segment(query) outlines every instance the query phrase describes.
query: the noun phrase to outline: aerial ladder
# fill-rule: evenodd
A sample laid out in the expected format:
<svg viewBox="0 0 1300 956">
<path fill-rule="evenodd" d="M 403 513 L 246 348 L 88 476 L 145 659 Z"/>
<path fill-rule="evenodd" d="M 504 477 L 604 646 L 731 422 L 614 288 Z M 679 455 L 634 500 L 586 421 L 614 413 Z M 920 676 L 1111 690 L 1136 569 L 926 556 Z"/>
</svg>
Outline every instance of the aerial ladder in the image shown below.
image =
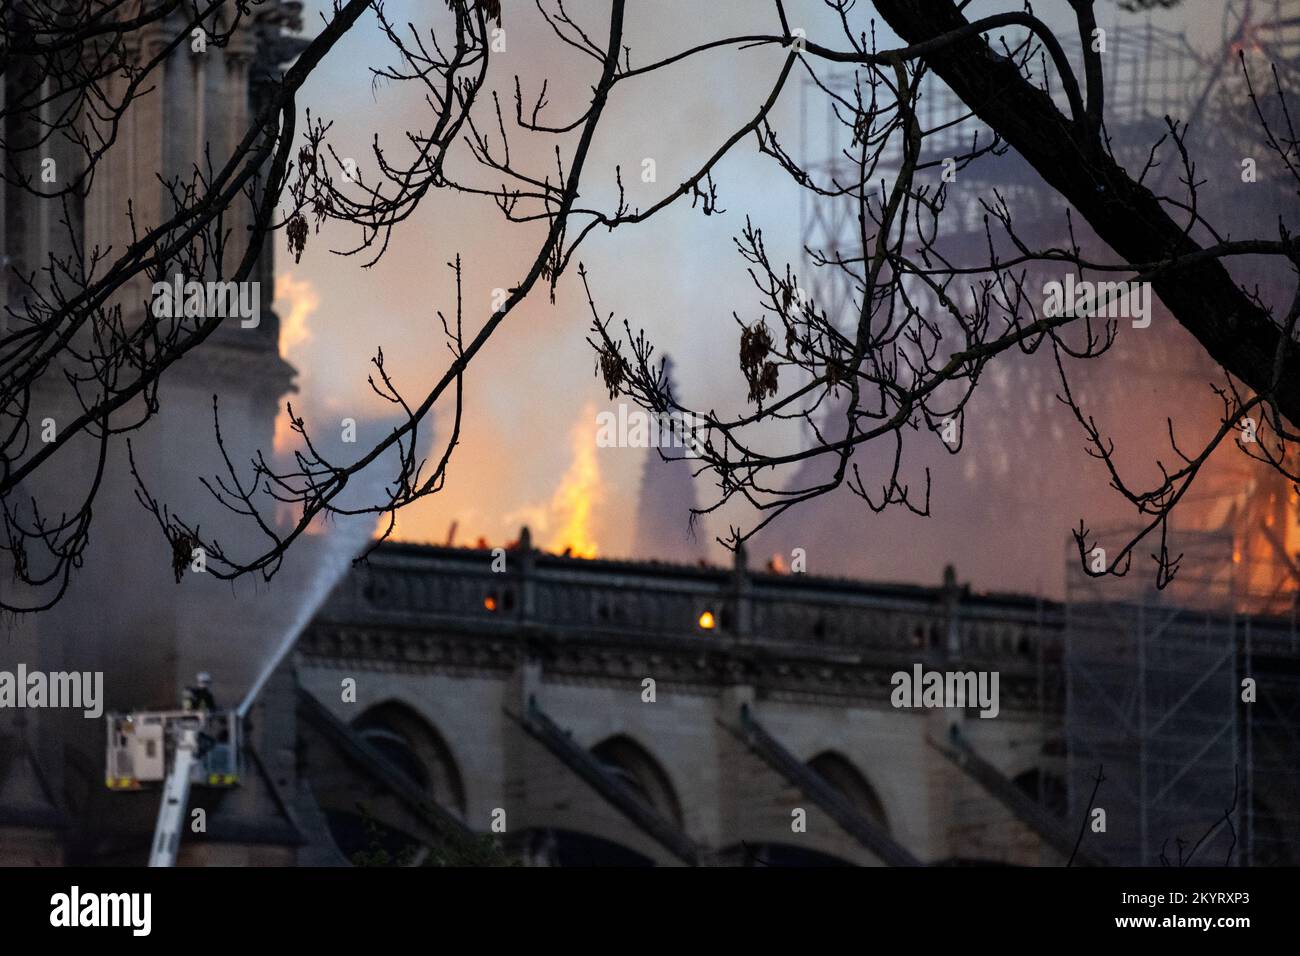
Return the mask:
<svg viewBox="0 0 1300 956">
<path fill-rule="evenodd" d="M 302 614 L 286 632 L 235 710 L 218 710 L 210 688 L 211 680 L 207 673 L 197 675 L 197 685 L 186 689 L 181 710 L 114 713 L 107 714 L 106 784 L 110 790 L 129 791 L 151 788 L 161 782 L 163 794 L 151 847 L 149 866 L 175 866 L 191 785 L 225 790 L 239 785 L 244 756 L 243 734 L 248 714 L 264 686 L 288 656 L 311 616 L 309 612 Z"/>
<path fill-rule="evenodd" d="M 107 714 L 108 732 L 106 763 L 106 786 L 114 791 L 136 791 L 162 785 L 162 797 L 150 850 L 149 867 L 170 867 L 176 864 L 191 786 L 228 789 L 239 785 L 242 755 L 243 710 L 217 711 L 206 674 L 200 674 L 197 686 L 187 689 L 181 710 Z"/>
</svg>

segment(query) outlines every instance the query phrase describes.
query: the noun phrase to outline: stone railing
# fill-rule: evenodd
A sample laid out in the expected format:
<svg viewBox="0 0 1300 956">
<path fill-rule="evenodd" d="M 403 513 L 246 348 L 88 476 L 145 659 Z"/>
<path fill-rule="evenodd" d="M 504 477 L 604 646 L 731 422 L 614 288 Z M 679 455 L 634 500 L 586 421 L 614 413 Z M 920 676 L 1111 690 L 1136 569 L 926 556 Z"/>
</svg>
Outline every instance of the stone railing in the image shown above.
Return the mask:
<svg viewBox="0 0 1300 956">
<path fill-rule="evenodd" d="M 740 562 L 730 569 L 568 558 L 525 549 L 506 551 L 503 571 L 495 572 L 493 551 L 395 544 L 380 548 L 365 566 L 353 570 L 337 586 L 316 619 L 337 624 L 385 624 L 514 633 L 522 629 L 614 640 L 696 640 L 706 631 L 719 641 L 805 647 L 889 657 L 924 655 L 1031 667 L 1056 666 L 1062 655 L 1065 609 L 1060 603 L 1013 595 L 974 595 L 951 579 L 940 587 L 875 584 L 794 574 L 751 573 Z M 1295 621 L 1243 617 L 1234 623 L 1242 648 L 1248 629 L 1253 653 L 1300 657 Z"/>
<path fill-rule="evenodd" d="M 318 621 L 345 624 L 381 623 L 421 627 L 435 625 L 490 631 L 540 630 L 616 639 L 697 640 L 703 631 L 722 641 L 824 648 L 829 651 L 868 652 L 890 657 L 938 654 L 954 658 L 1034 662 L 1059 660 L 1062 613 L 1059 605 L 1022 598 L 973 596 L 951 582 L 945 587 L 885 586 L 791 574 L 752 574 L 740 564 L 730 569 L 567 558 L 519 549 L 505 553 L 504 570 L 493 573 L 493 551 L 390 544 L 378 550 L 366 565 L 351 572 L 338 586 L 318 616 Z"/>
</svg>

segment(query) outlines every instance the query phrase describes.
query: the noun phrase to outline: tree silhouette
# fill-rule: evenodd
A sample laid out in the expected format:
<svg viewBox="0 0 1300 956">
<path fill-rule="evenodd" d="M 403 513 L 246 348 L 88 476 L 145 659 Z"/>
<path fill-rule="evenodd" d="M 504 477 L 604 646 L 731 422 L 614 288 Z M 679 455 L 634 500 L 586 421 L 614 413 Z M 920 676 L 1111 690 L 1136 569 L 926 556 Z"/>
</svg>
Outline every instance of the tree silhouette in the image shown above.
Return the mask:
<svg viewBox="0 0 1300 956">
<path fill-rule="evenodd" d="M 11 282 L 0 348 L 0 482 L 5 552 L 35 600 L 0 599 L 6 610 L 36 610 L 57 602 L 86 547 L 108 450 L 157 414 L 159 381 L 221 326 L 220 315 L 156 316 L 142 290 L 176 273 L 238 283 L 252 276 L 261 248 L 279 232 L 296 258 L 322 229 L 351 232 L 340 254 L 365 266 L 379 260 L 418 207 L 448 193 L 479 198 L 510 224 L 542 224 L 546 234 L 519 265 L 519 279 L 490 314 L 467 312 L 457 258 L 455 311 L 439 315 L 449 353 L 434 383 L 422 396 L 404 397 L 376 352 L 370 385 L 402 418 L 387 435 L 349 461 L 330 461 L 290 407 L 299 448 L 291 465 L 234 461 L 221 437 L 219 405 L 212 410 L 225 472 L 205 482 L 217 499 L 262 536 L 257 548 L 227 550 L 139 482 L 139 497 L 173 547 L 203 546 L 211 575 L 273 577 L 285 553 L 317 519 L 338 513 L 387 516 L 441 489 L 460 434 L 464 375 L 521 301 L 575 271 L 587 291 L 598 370 L 608 390 L 655 413 L 691 414 L 697 468 L 713 478 L 718 494 L 701 512 L 743 500 L 756 518 L 724 539 L 733 548 L 781 513 L 844 485 L 871 507 L 928 511 L 929 491 L 901 477 L 908 448 L 930 441 L 958 454 L 966 407 L 989 369 L 1019 353 L 1048 353 L 1058 371 L 1061 401 L 1143 527 L 1097 574 L 1124 574 L 1140 541 L 1154 536 L 1159 585 L 1178 571 L 1166 544 L 1168 520 L 1214 450 L 1255 422 L 1246 455 L 1296 481 L 1289 453 L 1300 411 L 1299 297 L 1281 309 L 1236 282 L 1224 263 L 1262 256 L 1283 279 L 1300 269 L 1300 246 L 1283 211 L 1249 238 L 1231 238 L 1207 218 L 1187 128 L 1172 119 L 1141 170 L 1117 160 L 1107 131 L 1104 63 L 1088 41 L 1097 20 L 1092 0 L 1069 0 L 1080 35 L 1062 38 L 1021 7 L 970 21 L 956 0 L 820 0 L 839 30 L 809 37 L 791 21 L 785 0 L 772 0 L 770 32 L 686 42 L 677 54 L 638 64 L 619 0 L 584 25 L 558 0 L 537 0 L 537 8 L 569 58 L 555 68 L 590 77 L 590 93 L 573 113 L 554 117 L 545 86 L 529 91 L 515 75 L 513 112 L 494 88 L 492 31 L 512 14 L 495 0 L 445 0 L 419 25 L 396 24 L 375 0 L 338 0 L 286 70 L 268 73 L 258 108 L 224 150 L 164 184 L 168 206 L 152 215 L 130 208 L 126 246 L 86 245 L 76 211 L 117 146 L 120 123 L 161 81 L 168 56 L 202 38 L 210 47 L 238 43 L 244 31 L 292 27 L 296 7 L 239 0 L 16 0 L 0 3 L 0 57 L 7 91 L 1 110 L 5 184 L 45 203 L 68 240 Z M 812 202 L 851 203 L 860 232 L 855 248 L 808 249 L 813 268 L 837 274 L 854 290 L 849 314 L 831 314 L 808 295 L 795 267 L 770 256 L 762 230 L 747 219 L 735 241 L 756 285 L 757 315 L 735 318 L 749 406 L 731 413 L 688 408 L 665 385 L 652 342 L 597 306 L 601 281 L 575 261 L 584 245 L 609 231 L 640 226 L 685 201 L 705 215 L 723 215 L 717 166 L 740 148 L 758 149 Z M 1121 475 L 1112 446 L 1070 387 L 1069 365 L 1107 357 L 1119 327 L 1102 302 L 1053 314 L 1028 278 L 1044 268 L 1102 282 L 1149 283 L 1161 303 L 1222 371 L 1220 424 L 1191 447 L 1169 432 L 1172 461 L 1147 485 Z M 784 53 L 752 118 L 718 134 L 693 172 L 644 209 L 627 203 L 620 171 L 588 169 L 596 132 L 619 121 L 623 89 L 714 50 L 781 49 Z M 309 76 L 331 68 L 338 41 L 374 17 L 398 64 L 368 69 L 373 81 L 419 89 L 429 116 L 396 150 L 374 139 L 370 156 L 354 171 L 330 143 L 331 122 L 298 104 Z M 984 243 L 954 251 L 945 242 L 950 187 L 926 181 L 949 160 L 956 169 L 1002 160 L 1013 150 L 1064 203 L 1064 245 L 1029 238 L 1001 194 L 982 197 Z M 832 107 L 847 141 L 851 178 L 821 177 L 789 154 L 772 111 L 797 76 L 807 78 Z M 1256 77 L 1242 58 L 1242 101 L 1273 174 L 1300 182 L 1300 157 L 1281 72 Z M 918 104 L 932 73 L 995 135 L 946 157 L 929 148 L 947 129 L 926 128 Z M 99 443 L 98 467 L 72 506 L 45 510 L 30 489 L 76 438 Z M 71 385 L 81 407 L 52 441 L 33 441 L 33 392 L 49 381 Z M 345 506 L 342 492 L 380 457 L 398 462 L 381 500 Z M 770 422 L 804 422 L 815 439 L 800 450 L 768 444 Z M 433 409 L 452 422 L 438 452 L 427 459 L 415 450 Z M 892 466 L 882 478 L 863 475 L 853 455 L 867 445 L 884 447 Z M 53 185 L 41 182 L 37 161 L 56 148 L 74 170 Z M 605 209 L 582 198 L 599 176 L 617 183 L 619 201 Z M 797 464 L 825 461 L 824 477 L 794 487 L 785 482 Z M 545 167 L 528 164 L 513 139 L 550 143 Z M 1166 192 L 1152 191 L 1147 175 L 1162 162 L 1181 170 Z M 898 47 L 877 46 L 876 16 L 903 41 Z M 1075 533 L 1082 561 L 1091 547 L 1083 524 Z M 830 69 L 852 71 L 848 86 L 831 83 Z M 1077 47 L 1084 67 L 1077 77 L 1066 47 Z"/>
</svg>

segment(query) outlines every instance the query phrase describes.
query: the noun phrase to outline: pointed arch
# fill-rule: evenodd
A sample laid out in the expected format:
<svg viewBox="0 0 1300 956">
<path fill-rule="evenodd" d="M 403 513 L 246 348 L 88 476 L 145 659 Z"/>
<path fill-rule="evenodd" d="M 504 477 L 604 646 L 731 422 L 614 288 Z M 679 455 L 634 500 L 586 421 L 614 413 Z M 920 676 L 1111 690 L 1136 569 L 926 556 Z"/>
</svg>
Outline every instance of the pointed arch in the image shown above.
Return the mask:
<svg viewBox="0 0 1300 956">
<path fill-rule="evenodd" d="M 591 752 L 609 769 L 663 816 L 680 828 L 683 824 L 680 803 L 670 779 L 658 761 L 640 744 L 626 735 L 620 734 L 608 738 L 591 748 Z"/>
<path fill-rule="evenodd" d="M 1012 781 L 1019 789 L 1058 818 L 1064 818 L 1068 811 L 1068 791 L 1064 778 L 1041 767 L 1032 767 L 1016 776 Z"/>
<path fill-rule="evenodd" d="M 852 861 L 825 851 L 778 841 L 752 843 L 744 842 L 722 851 L 725 858 L 735 861 L 734 865 L 749 867 L 799 867 L 851 867 L 855 865 Z"/>
<path fill-rule="evenodd" d="M 526 835 L 524 854 L 536 865 L 564 867 L 650 867 L 655 865 L 651 858 L 615 840 L 589 833 L 560 828 L 536 828 Z"/>
<path fill-rule="evenodd" d="M 827 750 L 818 754 L 808 761 L 807 765 L 850 802 L 857 809 L 888 830 L 888 820 L 883 803 L 874 789 L 863 774 L 845 757 L 837 751 Z"/>
<path fill-rule="evenodd" d="M 461 773 L 450 747 L 428 720 L 407 704 L 394 700 L 390 700 L 372 706 L 352 722 L 352 726 L 361 736 L 415 783 L 438 805 L 464 818 L 466 811 L 466 799 Z"/>
</svg>

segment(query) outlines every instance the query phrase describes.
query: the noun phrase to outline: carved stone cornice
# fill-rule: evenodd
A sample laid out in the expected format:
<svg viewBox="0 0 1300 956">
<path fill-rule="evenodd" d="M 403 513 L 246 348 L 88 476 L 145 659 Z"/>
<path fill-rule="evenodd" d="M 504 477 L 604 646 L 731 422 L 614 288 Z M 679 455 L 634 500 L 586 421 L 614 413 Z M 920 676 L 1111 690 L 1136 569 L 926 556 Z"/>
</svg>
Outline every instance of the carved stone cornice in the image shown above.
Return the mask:
<svg viewBox="0 0 1300 956">
<path fill-rule="evenodd" d="M 297 392 L 293 381 L 297 373 L 295 368 L 287 362 L 273 349 L 260 342 L 250 347 L 233 345 L 218 339 L 207 341 L 187 354 L 182 361 L 186 382 L 201 381 L 204 388 L 220 386 L 271 396 L 276 399 L 287 393 Z M 254 335 L 256 330 L 248 330 L 247 334 Z"/>
<path fill-rule="evenodd" d="M 318 622 L 307 629 L 296 648 L 303 666 L 390 673 L 439 673 L 460 676 L 507 676 L 524 658 L 540 664 L 548 682 L 576 685 L 638 689 L 646 676 L 674 692 L 711 696 L 732 685 L 751 685 L 760 697 L 841 706 L 850 701 L 889 707 L 892 674 L 922 662 L 915 658 L 878 654 L 846 655 L 817 648 L 709 638 L 644 642 L 590 637 L 529 628 L 510 634 L 480 626 L 445 627 L 436 629 Z M 1011 711 L 1037 710 L 1040 704 L 1037 673 L 1014 661 L 1000 671 L 1000 708 Z M 954 671 L 987 668 L 988 663 L 949 661 L 944 666 Z M 1052 691 L 1042 703 L 1051 712 L 1064 705 L 1059 693 Z M 1058 686 L 1057 671 L 1051 672 L 1048 687 Z"/>
<path fill-rule="evenodd" d="M 747 574 L 740 588 L 732 571 L 641 562 L 572 559 L 529 550 L 508 551 L 505 573 L 493 573 L 491 551 L 388 543 L 340 582 L 298 647 L 306 665 L 502 674 L 524 659 L 538 662 L 550 682 L 637 689 L 646 676 L 681 693 L 711 695 L 729 686 L 750 685 L 760 697 L 839 705 L 857 700 L 888 708 L 893 673 L 921 664 L 928 671 L 997 671 L 1001 709 L 1058 718 L 1064 706 L 1063 671 L 1065 616 L 1063 605 L 1012 595 L 976 595 L 954 586 L 934 588 L 872 584 L 799 575 Z M 1251 632 L 1257 655 L 1266 647 L 1300 664 L 1287 622 L 1260 620 Z M 698 626 L 701 611 L 710 610 L 720 622 L 714 630 Z"/>
</svg>

